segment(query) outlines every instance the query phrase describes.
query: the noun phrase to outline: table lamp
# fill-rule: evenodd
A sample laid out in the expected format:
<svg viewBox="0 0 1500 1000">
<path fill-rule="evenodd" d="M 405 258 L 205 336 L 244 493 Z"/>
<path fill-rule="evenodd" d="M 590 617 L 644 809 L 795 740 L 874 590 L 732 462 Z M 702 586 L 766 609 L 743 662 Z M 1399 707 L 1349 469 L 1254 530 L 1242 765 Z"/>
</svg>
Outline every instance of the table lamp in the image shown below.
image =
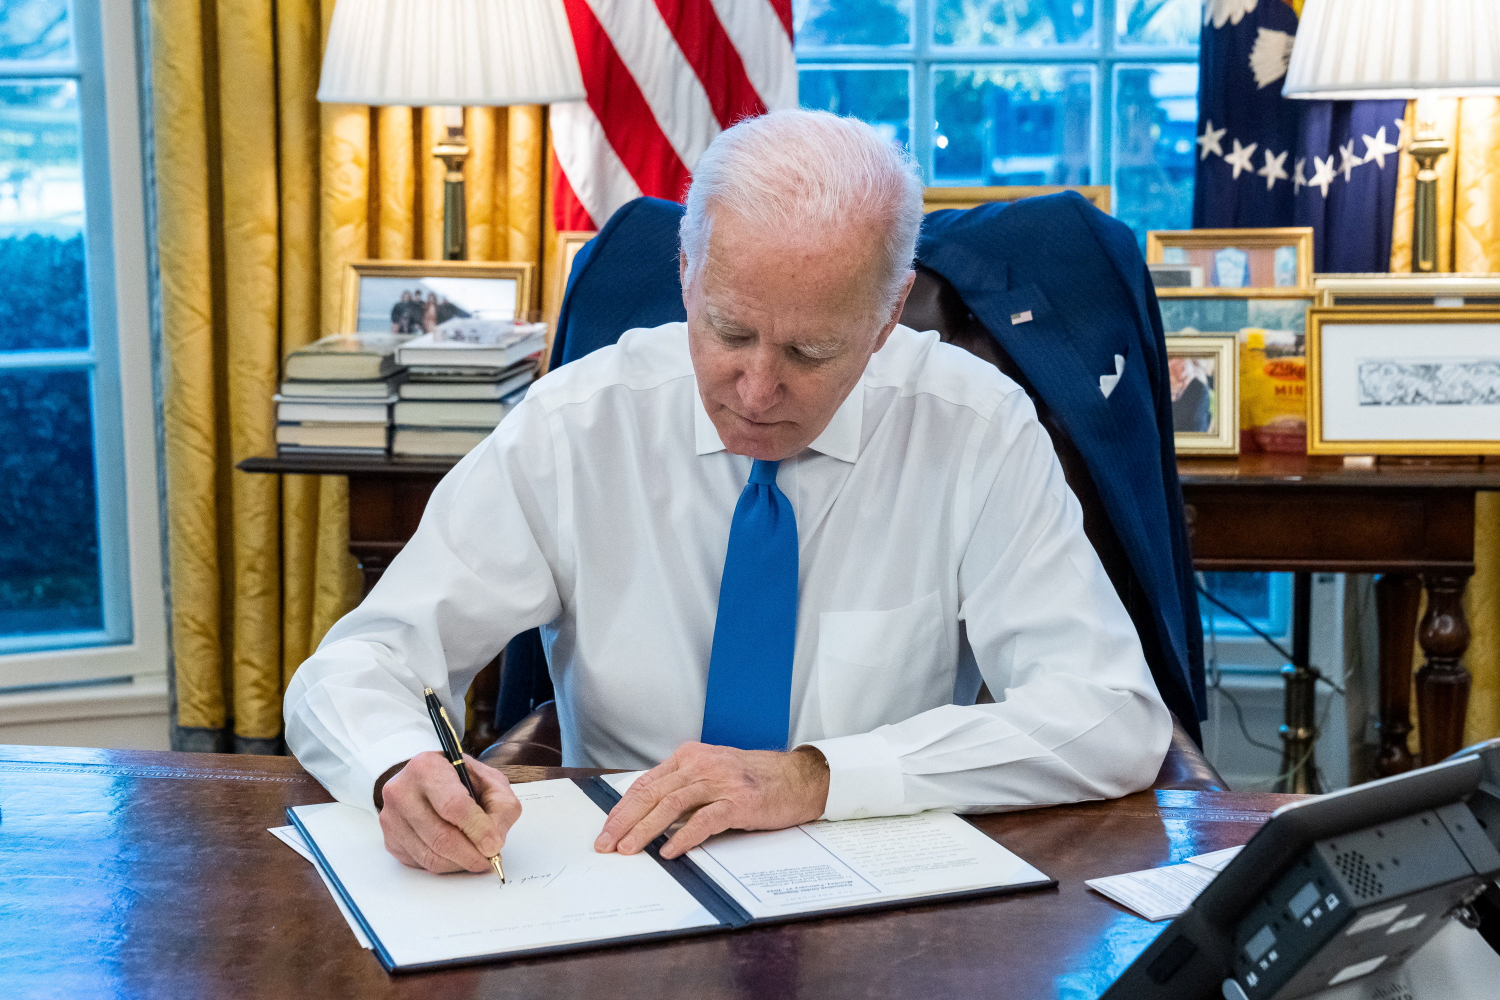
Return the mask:
<svg viewBox="0 0 1500 1000">
<path fill-rule="evenodd" d="M 468 152 L 463 123 L 463 107 L 553 103 L 583 99 L 585 92 L 568 22 L 560 0 L 336 0 L 324 55 L 317 98 L 319 102 L 444 107 L 444 133 L 432 150 L 445 166 L 443 246 L 445 260 L 465 260 L 467 233 L 463 168 Z"/>
<path fill-rule="evenodd" d="M 1495 0 L 1305 0 L 1283 88 L 1284 97 L 1319 100 L 1414 99 L 1500 94 L 1500 3 Z M 1416 179 L 1412 271 L 1427 273 L 1437 271 L 1437 161 L 1449 148 L 1418 104 L 1415 134 L 1408 148 L 1419 167 Z"/>
</svg>

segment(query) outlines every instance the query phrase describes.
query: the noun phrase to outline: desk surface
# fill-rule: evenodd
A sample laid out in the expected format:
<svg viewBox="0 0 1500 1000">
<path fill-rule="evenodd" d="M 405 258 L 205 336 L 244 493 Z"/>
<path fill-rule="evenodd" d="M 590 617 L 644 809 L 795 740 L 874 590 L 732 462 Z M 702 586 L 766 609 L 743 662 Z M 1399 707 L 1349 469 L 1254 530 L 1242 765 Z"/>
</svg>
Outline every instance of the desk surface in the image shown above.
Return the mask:
<svg viewBox="0 0 1500 1000">
<path fill-rule="evenodd" d="M 1154 866 L 1245 842 L 1277 806 L 1296 797 L 1257 793 L 1145 792 L 1119 800 L 978 818 L 980 828 L 1060 882 L 1056 890 L 764 928 L 687 941 L 631 946 L 575 955 L 393 977 L 355 942 L 313 868 L 264 830 L 285 823 L 284 808 L 329 798 L 291 758 L 0 746 L 0 993 L 7 996 L 258 997 L 593 997 L 620 998 L 815 997 L 1096 998 L 1167 924 L 1149 924 L 1085 888 L 1084 879 Z M 515 781 L 596 773 L 557 769 L 505 768 Z"/>
</svg>

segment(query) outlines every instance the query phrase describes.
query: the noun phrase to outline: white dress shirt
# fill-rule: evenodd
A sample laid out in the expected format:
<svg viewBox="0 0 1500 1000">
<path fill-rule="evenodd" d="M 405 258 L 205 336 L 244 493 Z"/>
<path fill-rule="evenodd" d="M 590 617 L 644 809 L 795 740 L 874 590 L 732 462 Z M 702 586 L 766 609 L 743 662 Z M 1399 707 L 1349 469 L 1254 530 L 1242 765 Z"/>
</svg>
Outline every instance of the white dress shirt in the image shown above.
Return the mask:
<svg viewBox="0 0 1500 1000">
<path fill-rule="evenodd" d="M 986 811 L 1118 796 L 1150 785 L 1170 742 L 1170 717 L 1155 688 L 1131 622 L 1084 533 L 1080 509 L 1027 395 L 993 366 L 926 333 L 898 326 L 816 442 L 780 465 L 777 482 L 795 510 L 799 545 L 799 602 L 790 711 L 790 745 L 812 744 L 831 768 L 826 819 L 902 814 L 929 808 Z M 437 485 L 417 531 L 360 606 L 337 623 L 292 679 L 285 696 L 286 740 L 298 758 L 339 800 L 372 810 L 372 783 L 391 765 L 440 746 L 424 708 L 421 689 L 432 686 L 456 720 L 473 676 L 521 631 L 540 625 L 555 687 L 566 766 L 648 769 L 700 734 L 718 596 L 731 519 L 753 460 L 726 452 L 700 401 L 682 323 L 626 332 L 620 341 L 537 380 L 525 400 Z M 982 678 L 998 703 L 974 705 Z"/>
</svg>

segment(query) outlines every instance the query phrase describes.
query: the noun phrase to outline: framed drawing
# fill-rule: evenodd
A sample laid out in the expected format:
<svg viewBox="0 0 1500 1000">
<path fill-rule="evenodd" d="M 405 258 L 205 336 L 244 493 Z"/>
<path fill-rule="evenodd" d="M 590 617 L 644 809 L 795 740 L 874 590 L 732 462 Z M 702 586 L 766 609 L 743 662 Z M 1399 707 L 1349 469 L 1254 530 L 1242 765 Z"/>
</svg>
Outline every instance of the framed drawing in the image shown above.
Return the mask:
<svg viewBox="0 0 1500 1000">
<path fill-rule="evenodd" d="M 1254 229 L 1206 229 L 1175 231 L 1148 231 L 1145 256 L 1148 264 L 1163 263 L 1202 267 L 1205 287 L 1253 289 L 1274 288 L 1312 289 L 1313 247 L 1313 230 L 1310 226 Z"/>
<path fill-rule="evenodd" d="M 1343 307 L 1313 309 L 1308 312 L 1309 454 L 1412 455 L 1500 455 L 1500 309 L 1484 309 Z"/>
<path fill-rule="evenodd" d="M 485 316 L 491 318 L 526 319 L 532 308 L 534 265 L 529 263 L 407 260 L 358 260 L 348 264 L 341 299 L 340 332 L 387 332 L 420 334 L 453 317 Z"/>
<path fill-rule="evenodd" d="M 1500 308 L 1500 274 L 1432 274 L 1399 272 L 1368 274 L 1319 274 L 1314 276 L 1314 288 L 1319 294 L 1319 305 L 1325 307 L 1352 306 L 1463 308 L 1467 307 Z"/>
<path fill-rule="evenodd" d="M 1237 343 L 1234 336 L 1174 336 L 1166 338 L 1176 453 L 1180 456 L 1221 456 L 1239 454 L 1238 388 L 1239 384 Z"/>
<path fill-rule="evenodd" d="M 942 209 L 968 209 L 995 202 L 1008 203 L 1028 198 L 1075 190 L 1107 215 L 1111 209 L 1109 185 L 1085 185 L 1081 186 L 996 186 L 974 187 L 928 187 L 923 190 L 924 213 Z"/>
</svg>

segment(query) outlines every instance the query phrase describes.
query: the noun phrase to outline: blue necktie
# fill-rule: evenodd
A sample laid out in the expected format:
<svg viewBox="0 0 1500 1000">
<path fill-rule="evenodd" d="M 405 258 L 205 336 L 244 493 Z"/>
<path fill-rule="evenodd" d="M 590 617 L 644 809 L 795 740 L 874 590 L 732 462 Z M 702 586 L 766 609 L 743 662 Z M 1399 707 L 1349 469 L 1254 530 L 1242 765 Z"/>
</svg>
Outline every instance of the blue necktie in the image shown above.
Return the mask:
<svg viewBox="0 0 1500 1000">
<path fill-rule="evenodd" d="M 787 498 L 775 484 L 779 462 L 756 460 L 734 512 L 723 572 L 711 657 L 701 739 L 705 743 L 749 749 L 785 750 L 787 745 L 798 592 L 798 544 L 795 514 Z"/>
</svg>

